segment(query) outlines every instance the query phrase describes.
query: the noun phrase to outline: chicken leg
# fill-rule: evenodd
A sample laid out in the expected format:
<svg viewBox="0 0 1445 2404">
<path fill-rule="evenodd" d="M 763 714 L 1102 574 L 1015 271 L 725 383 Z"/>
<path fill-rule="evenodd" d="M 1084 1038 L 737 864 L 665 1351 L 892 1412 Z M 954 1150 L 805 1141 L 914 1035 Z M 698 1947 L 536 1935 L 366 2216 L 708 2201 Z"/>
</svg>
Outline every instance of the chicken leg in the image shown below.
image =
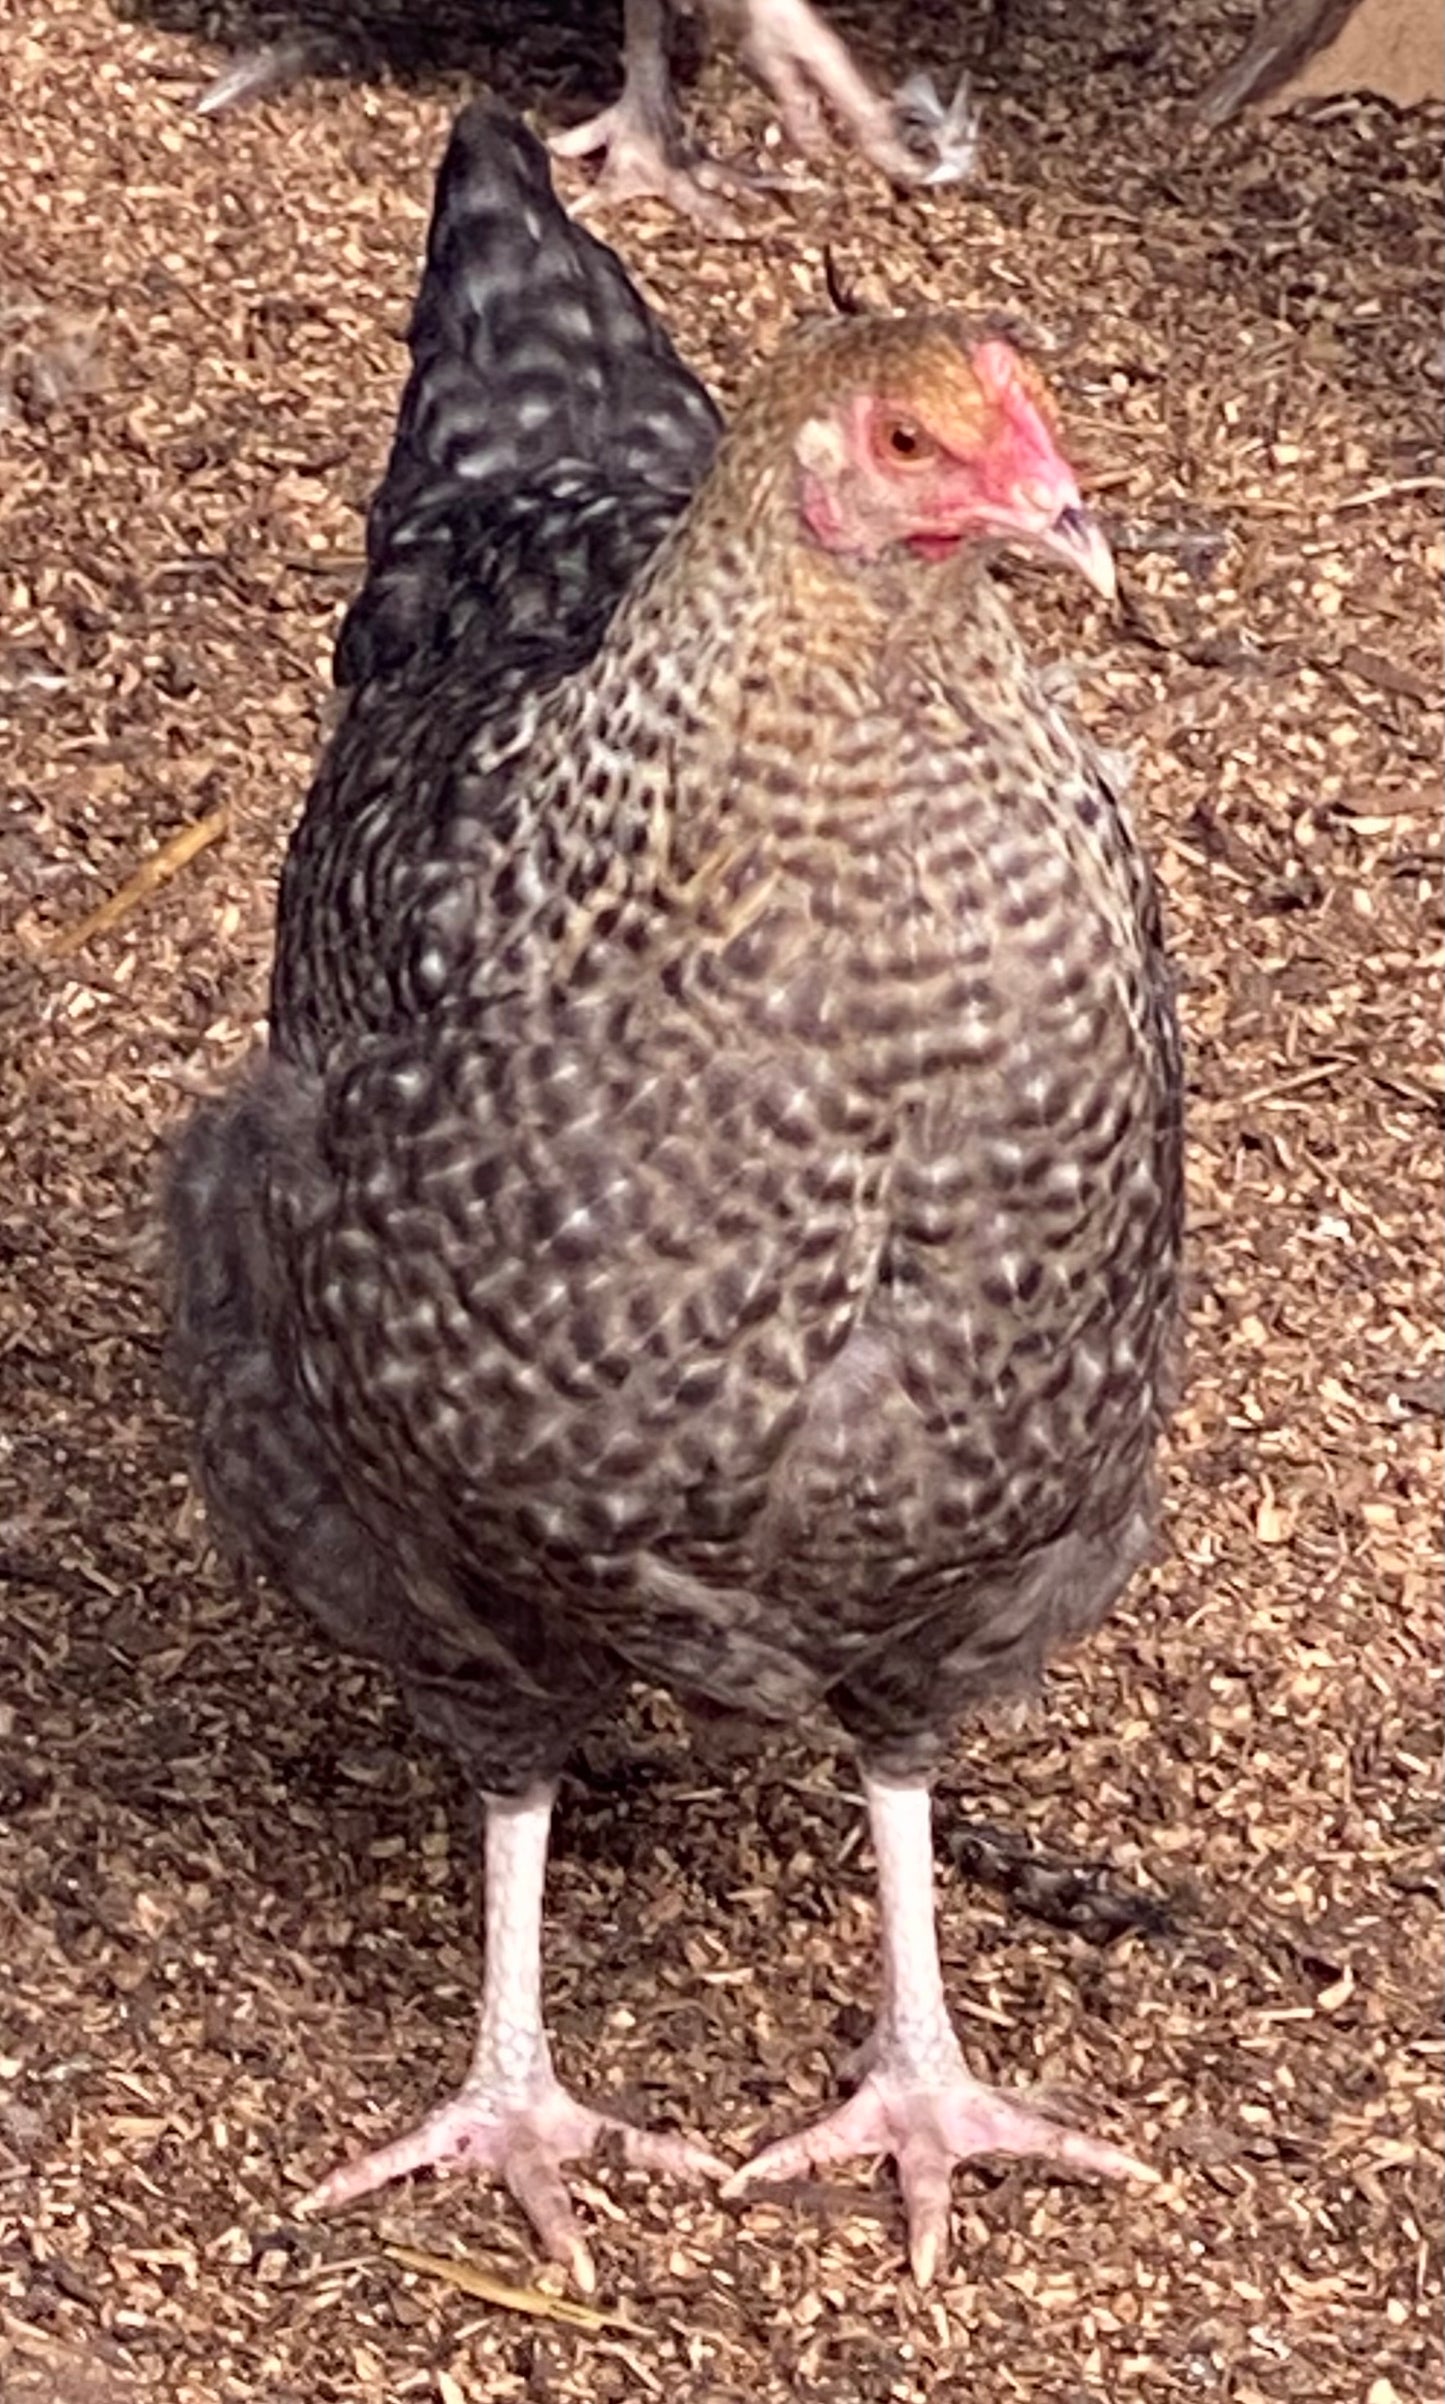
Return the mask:
<svg viewBox="0 0 1445 2404">
<path fill-rule="evenodd" d="M 687 2179 L 726 2177 L 730 2166 L 680 2134 L 643 2131 L 576 2101 L 555 2077 L 541 2009 L 541 1921 L 552 1790 L 539 1787 L 517 1801 L 491 1800 L 486 1814 L 485 1967 L 479 2026 L 471 2068 L 459 2092 L 408 2133 L 334 2172 L 302 2200 L 303 2212 L 345 2205 L 416 2169 L 480 2169 L 500 2176 L 531 2221 L 548 2255 L 564 2265 L 584 2293 L 596 2285 L 592 2256 L 574 2216 L 561 2172 L 563 2163 L 588 2156 L 605 2133 L 618 2134 L 628 2163 Z"/>
<path fill-rule="evenodd" d="M 900 186 L 961 180 L 973 170 L 975 124 L 965 81 L 946 112 L 927 76 L 914 76 L 889 100 L 876 93 L 859 70 L 847 46 L 816 13 L 809 0 L 708 0 L 709 14 L 736 34 L 744 67 L 775 99 L 791 142 L 808 156 L 823 148 L 825 106 L 867 158 Z"/>
<path fill-rule="evenodd" d="M 805 0 L 702 0 L 711 23 L 735 35 L 745 67 L 776 99 L 790 140 L 805 154 L 814 156 L 823 145 L 825 104 L 867 157 L 900 186 L 961 180 L 972 171 L 977 123 L 964 84 L 946 111 L 926 77 L 913 77 L 890 102 L 871 89 L 845 45 Z M 769 180 L 706 157 L 688 160 L 682 143 L 668 64 L 668 9 L 676 0 L 624 0 L 624 91 L 606 110 L 551 139 L 553 154 L 569 159 L 605 152 L 604 165 L 586 205 L 592 207 L 638 197 L 659 197 L 716 232 L 735 234 L 742 230 L 721 192 L 765 184 Z"/>
<path fill-rule="evenodd" d="M 936 1936 L 928 1788 L 864 1779 L 878 1869 L 883 1965 L 881 2006 L 860 2086 L 844 2105 L 815 2125 L 765 2148 L 731 2177 L 723 2193 L 736 2197 L 758 2183 L 789 2179 L 852 2157 L 890 2152 L 897 2159 L 906 2210 L 911 2267 L 920 2285 L 928 2283 L 947 2258 L 951 2166 L 976 2154 L 1036 2155 L 1069 2169 L 1154 2182 L 1158 2174 L 1125 2150 L 1054 2121 L 971 2078 L 946 2006 Z"/>
<path fill-rule="evenodd" d="M 553 155 L 571 160 L 603 152 L 604 164 L 582 207 L 586 211 L 635 198 L 658 197 L 716 234 L 739 235 L 743 229 L 721 195 L 724 188 L 743 179 L 712 159 L 689 160 L 684 149 L 673 92 L 667 38 L 669 0 L 624 0 L 624 87 L 618 99 L 593 117 L 550 138 Z"/>
</svg>

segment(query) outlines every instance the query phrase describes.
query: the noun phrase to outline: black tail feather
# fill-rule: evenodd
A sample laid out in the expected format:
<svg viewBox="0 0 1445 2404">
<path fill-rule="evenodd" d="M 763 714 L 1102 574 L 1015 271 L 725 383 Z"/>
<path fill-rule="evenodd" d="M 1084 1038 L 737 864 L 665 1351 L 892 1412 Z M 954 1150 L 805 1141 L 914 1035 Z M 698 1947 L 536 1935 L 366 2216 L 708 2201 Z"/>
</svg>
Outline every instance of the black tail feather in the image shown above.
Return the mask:
<svg viewBox="0 0 1445 2404">
<path fill-rule="evenodd" d="M 720 423 L 716 409 L 610 251 L 569 217 L 554 196 L 545 150 L 524 127 L 485 103 L 475 103 L 458 118 L 438 179 L 426 269 L 410 332 L 413 361 L 388 466 L 368 519 L 368 585 L 350 614 L 338 649 L 337 680 L 347 685 L 392 672 L 455 641 L 458 621 L 483 611 L 501 633 L 528 621 L 567 620 L 571 587 L 594 608 L 612 562 L 594 556 L 593 534 L 619 513 L 636 518 L 644 555 L 710 463 Z M 622 574 L 635 569 L 637 544 L 629 539 Z"/>
</svg>

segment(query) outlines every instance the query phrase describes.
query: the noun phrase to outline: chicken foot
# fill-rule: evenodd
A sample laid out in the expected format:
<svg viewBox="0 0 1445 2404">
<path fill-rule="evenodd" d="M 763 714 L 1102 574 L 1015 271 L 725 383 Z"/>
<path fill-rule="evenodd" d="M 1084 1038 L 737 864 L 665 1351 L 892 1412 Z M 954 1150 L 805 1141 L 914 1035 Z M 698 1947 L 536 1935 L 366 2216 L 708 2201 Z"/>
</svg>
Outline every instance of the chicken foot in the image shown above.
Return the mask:
<svg viewBox="0 0 1445 2404">
<path fill-rule="evenodd" d="M 927 2284 L 947 2260 L 952 2166 L 980 2154 L 1034 2155 L 1068 2170 L 1154 2181 L 1158 2173 L 1118 2146 L 1075 2130 L 972 2079 L 966 2068 L 945 2000 L 936 1936 L 928 1790 L 864 1779 L 878 1868 L 883 1959 L 883 1990 L 878 2023 L 864 2057 L 865 2076 L 850 2099 L 820 2122 L 766 2147 L 732 2176 L 722 2192 L 735 2197 L 764 2182 L 790 2179 L 850 2158 L 887 2153 L 898 2162 L 908 2227 L 911 2266 L 919 2284 Z"/>
<path fill-rule="evenodd" d="M 406 2134 L 333 2172 L 302 2200 L 303 2212 L 341 2207 L 419 2168 L 486 2171 L 501 2178 L 533 2225 L 548 2256 L 564 2265 L 584 2293 L 596 2286 L 592 2256 L 573 2213 L 561 2165 L 588 2156 L 605 2135 L 617 2135 L 628 2164 L 690 2180 L 726 2177 L 730 2167 L 701 2146 L 677 2134 L 642 2130 L 575 2100 L 555 2077 L 541 2010 L 541 1921 L 552 1791 L 539 1788 L 518 1801 L 490 1801 L 487 1812 L 484 1983 L 477 2040 L 470 2070 L 459 2092 Z"/>
<path fill-rule="evenodd" d="M 667 0 L 625 0 L 623 89 L 618 99 L 593 117 L 550 138 L 552 155 L 571 160 L 603 152 L 603 166 L 576 214 L 638 198 L 658 197 L 714 234 L 740 238 L 745 229 L 722 195 L 756 181 L 743 171 L 707 157 L 689 158 L 684 146 L 673 93 L 667 45 Z"/>
<path fill-rule="evenodd" d="M 977 123 L 965 78 L 946 110 L 928 77 L 916 74 L 889 100 L 878 94 L 860 72 L 848 48 L 805 0 L 709 0 L 709 14 L 736 30 L 743 66 L 777 103 L 789 139 L 806 155 L 815 156 L 824 146 L 825 111 L 837 119 L 859 150 L 897 186 L 960 181 L 973 171 Z"/>
</svg>

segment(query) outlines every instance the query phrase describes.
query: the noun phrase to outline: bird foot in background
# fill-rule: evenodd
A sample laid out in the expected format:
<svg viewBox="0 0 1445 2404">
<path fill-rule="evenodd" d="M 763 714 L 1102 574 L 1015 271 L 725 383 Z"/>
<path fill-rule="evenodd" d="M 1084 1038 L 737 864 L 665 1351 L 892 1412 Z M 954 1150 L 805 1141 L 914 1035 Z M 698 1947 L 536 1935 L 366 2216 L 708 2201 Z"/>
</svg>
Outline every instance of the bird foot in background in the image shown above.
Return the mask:
<svg viewBox="0 0 1445 2404">
<path fill-rule="evenodd" d="M 740 240 L 747 228 L 723 195 L 767 187 L 763 178 L 708 157 L 686 158 L 674 131 L 631 106 L 625 95 L 593 117 L 552 137 L 548 146 L 556 157 L 577 159 L 604 152 L 603 167 L 573 214 L 581 216 L 638 198 L 658 198 L 714 235 Z"/>
<path fill-rule="evenodd" d="M 577 2102 L 548 2071 L 533 2076 L 521 2101 L 514 2101 L 486 2081 L 471 2081 L 409 2133 L 336 2170 L 303 2198 L 299 2210 L 312 2213 L 345 2205 L 421 2168 L 442 2172 L 481 2171 L 500 2178 L 530 2219 L 548 2257 L 561 2263 L 584 2293 L 596 2287 L 592 2256 L 571 2209 L 561 2165 L 588 2157 L 604 2137 L 616 2135 L 627 2164 L 691 2181 L 726 2178 L 733 2167 L 678 2133 L 646 2131 Z"/>
<path fill-rule="evenodd" d="M 979 114 L 966 73 L 961 78 L 946 109 L 930 76 L 916 73 L 897 89 L 892 102 L 895 137 L 913 162 L 909 181 L 931 188 L 970 179 L 976 166 L 979 132 Z"/>
<path fill-rule="evenodd" d="M 897 2160 L 907 2217 L 911 2267 L 920 2285 L 926 2285 L 947 2259 L 952 2166 L 978 2154 L 1032 2155 L 1071 2171 L 1154 2182 L 1159 2174 L 1120 2147 L 1066 2126 L 973 2080 L 962 2067 L 924 2083 L 878 2064 L 871 2069 L 849 2101 L 821 2121 L 764 2149 L 729 2178 L 723 2195 L 734 2198 L 763 2183 L 785 2181 L 851 2158 L 889 2153 Z"/>
<path fill-rule="evenodd" d="M 936 185 L 965 179 L 973 172 L 979 123 L 965 76 L 946 109 L 927 74 L 915 74 L 888 100 L 876 92 L 841 39 L 806 0 L 730 0 L 726 12 L 742 22 L 741 58 L 746 69 L 774 98 L 790 141 L 806 155 L 817 155 L 824 146 L 826 119 L 833 117 L 864 155 L 898 186 Z"/>
</svg>

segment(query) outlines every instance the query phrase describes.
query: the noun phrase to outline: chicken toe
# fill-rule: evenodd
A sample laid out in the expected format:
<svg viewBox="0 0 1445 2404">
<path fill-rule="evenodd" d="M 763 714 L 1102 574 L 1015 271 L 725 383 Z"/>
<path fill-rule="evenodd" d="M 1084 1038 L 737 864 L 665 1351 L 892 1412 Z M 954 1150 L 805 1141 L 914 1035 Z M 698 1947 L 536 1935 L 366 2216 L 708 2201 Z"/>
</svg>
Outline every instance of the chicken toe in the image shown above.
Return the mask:
<svg viewBox="0 0 1445 2404">
<path fill-rule="evenodd" d="M 532 2224 L 547 2256 L 563 2265 L 578 2287 L 589 2294 L 595 2285 L 593 2258 L 573 2212 L 563 2173 L 564 2164 L 588 2157 L 604 2137 L 616 2136 L 627 2164 L 690 2181 L 726 2177 L 731 2167 L 681 2134 L 644 2130 L 578 2102 L 558 2083 L 548 2065 L 541 2067 L 521 2100 L 506 2094 L 497 2080 L 473 2075 L 455 2097 L 429 2114 L 414 2130 L 337 2169 L 302 2199 L 303 2213 L 333 2209 L 355 2201 L 398 2178 L 428 2167 L 444 2173 L 477 2170 L 501 2179 Z"/>
<path fill-rule="evenodd" d="M 879 2061 L 845 2104 L 820 2121 L 765 2148 L 729 2178 L 723 2193 L 735 2197 L 760 2184 L 785 2181 L 849 2159 L 888 2153 L 897 2161 L 908 2226 L 910 2261 L 919 2284 L 927 2284 L 947 2259 L 951 2168 L 970 2157 L 987 2154 L 1033 2155 L 1064 2169 L 1102 2176 L 1154 2180 L 1158 2174 L 1124 2149 L 1064 2125 L 972 2079 L 960 2063 L 950 2074 L 919 2082 L 906 2064 Z"/>
<path fill-rule="evenodd" d="M 580 218 L 635 199 L 658 198 L 712 234 L 734 240 L 744 237 L 744 225 L 724 196 L 726 189 L 741 189 L 749 178 L 708 157 L 685 158 L 670 110 L 660 125 L 625 92 L 617 101 L 594 117 L 551 138 L 549 148 L 560 158 L 581 158 L 602 151 L 603 163 L 591 186 L 573 212 Z"/>
</svg>

